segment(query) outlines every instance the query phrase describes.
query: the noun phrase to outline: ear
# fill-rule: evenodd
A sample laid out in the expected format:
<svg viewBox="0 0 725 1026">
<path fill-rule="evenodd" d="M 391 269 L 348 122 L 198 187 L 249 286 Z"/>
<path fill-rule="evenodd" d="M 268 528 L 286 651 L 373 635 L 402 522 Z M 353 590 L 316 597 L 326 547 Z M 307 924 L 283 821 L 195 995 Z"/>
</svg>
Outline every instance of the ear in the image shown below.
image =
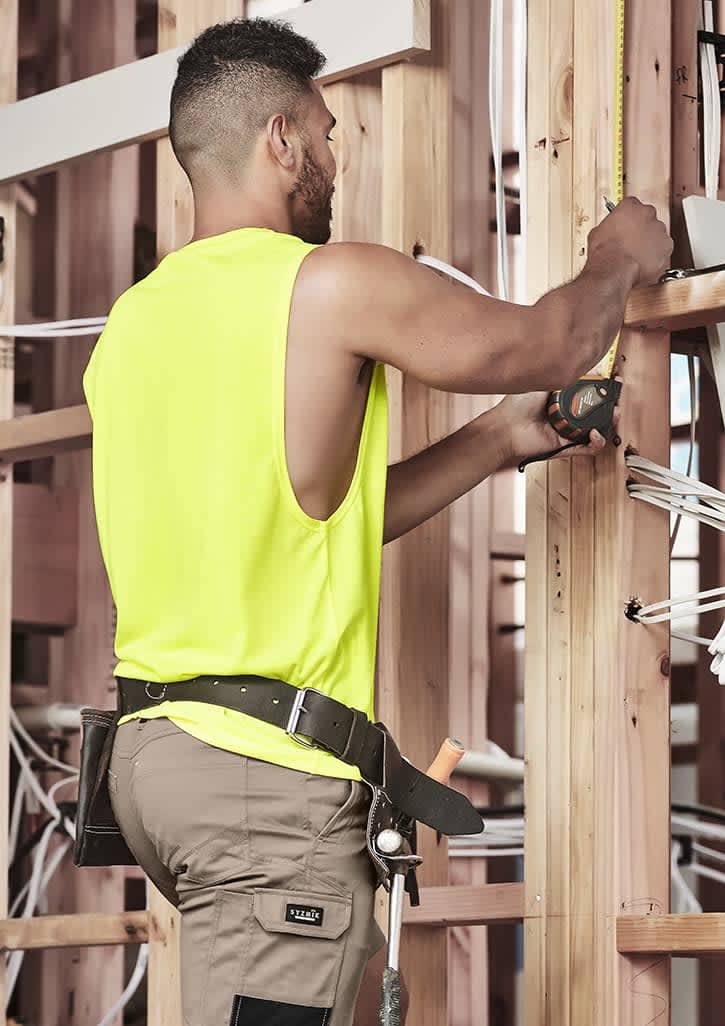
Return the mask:
<svg viewBox="0 0 725 1026">
<path fill-rule="evenodd" d="M 297 151 L 298 147 L 297 136 L 290 124 L 282 114 L 271 116 L 267 124 L 267 138 L 269 150 L 273 158 L 285 171 L 292 172 L 296 170 L 298 159 Z"/>
</svg>

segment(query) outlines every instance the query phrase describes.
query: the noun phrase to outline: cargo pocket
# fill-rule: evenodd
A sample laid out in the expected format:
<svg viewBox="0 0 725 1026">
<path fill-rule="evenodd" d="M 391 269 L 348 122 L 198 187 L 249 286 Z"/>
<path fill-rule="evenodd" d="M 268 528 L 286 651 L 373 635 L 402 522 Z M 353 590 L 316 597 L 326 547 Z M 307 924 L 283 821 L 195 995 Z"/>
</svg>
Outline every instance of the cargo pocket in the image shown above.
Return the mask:
<svg viewBox="0 0 725 1026">
<path fill-rule="evenodd" d="M 244 960 L 242 988 L 238 996 L 287 1004 L 301 1008 L 324 1010 L 333 1008 L 346 944 L 346 935 L 351 922 L 352 896 L 332 896 L 292 890 L 259 889 L 253 892 L 251 935 Z"/>
</svg>

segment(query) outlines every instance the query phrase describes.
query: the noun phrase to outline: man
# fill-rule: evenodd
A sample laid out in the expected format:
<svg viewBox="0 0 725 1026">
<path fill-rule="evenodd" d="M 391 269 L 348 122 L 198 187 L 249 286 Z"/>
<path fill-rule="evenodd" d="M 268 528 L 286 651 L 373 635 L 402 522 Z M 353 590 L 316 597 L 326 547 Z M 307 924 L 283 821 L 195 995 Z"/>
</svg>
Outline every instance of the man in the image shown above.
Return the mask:
<svg viewBox="0 0 725 1026">
<path fill-rule="evenodd" d="M 149 876 L 182 913 L 182 995 L 187 1026 L 350 1025 L 364 967 L 383 939 L 372 917 L 375 878 L 364 835 L 370 797 L 349 737 L 342 746 L 309 747 L 314 708 L 339 709 L 364 731 L 372 710 L 381 545 L 416 527 L 499 468 L 560 444 L 544 417 L 545 390 L 571 382 L 599 361 L 621 324 L 627 295 L 635 283 L 655 280 L 666 267 L 672 244 L 652 208 L 628 199 L 591 232 L 586 268 L 576 280 L 527 307 L 503 303 L 454 286 L 397 251 L 363 244 L 322 245 L 329 240 L 335 161 L 328 141 L 335 122 L 313 80 L 325 61 L 313 45 L 278 23 L 256 20 L 215 26 L 202 34 L 181 59 L 171 102 L 170 142 L 194 189 L 195 237 L 117 301 L 83 379 L 94 424 L 94 493 L 101 546 L 118 612 L 116 648 L 123 708 L 108 779 L 114 811 L 130 847 Z M 388 468 L 384 364 L 390 364 L 434 388 L 463 393 L 512 393 L 494 409 L 412 458 Z M 304 699 L 302 720 L 285 708 L 291 692 Z M 587 449 L 597 452 L 605 440 L 596 434 Z"/>
</svg>

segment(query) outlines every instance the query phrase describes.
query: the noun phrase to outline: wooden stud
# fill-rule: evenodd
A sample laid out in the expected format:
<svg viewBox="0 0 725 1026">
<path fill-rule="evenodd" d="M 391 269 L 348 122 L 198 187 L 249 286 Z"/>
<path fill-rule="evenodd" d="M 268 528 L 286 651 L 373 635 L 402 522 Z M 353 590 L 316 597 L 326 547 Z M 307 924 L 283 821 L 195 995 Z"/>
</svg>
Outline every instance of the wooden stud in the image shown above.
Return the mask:
<svg viewBox="0 0 725 1026">
<path fill-rule="evenodd" d="M 0 810 L 0 918 L 7 916 L 8 896 L 7 892 L 9 781 L 9 718 L 11 659 L 13 481 L 12 469 L 0 464 Z M 12 323 L 15 313 L 16 204 L 14 189 L 0 187 L 0 216 L 4 221 L 3 259 L 0 263 L 0 278 L 2 285 L 0 296 L 0 323 Z M 0 107 L 13 103 L 16 97 L 17 79 L 18 0 L 0 0 Z M 14 346 L 11 340 L 0 337 L 0 423 L 14 416 Z M 0 964 L 0 1009 L 4 1012 L 6 1001 L 6 976 L 4 959 Z"/>
<path fill-rule="evenodd" d="M 525 1004 L 527 1021 L 538 1026 L 612 1025 L 668 1019 L 669 975 L 666 963 L 626 965 L 616 954 L 611 924 L 621 910 L 635 911 L 647 901 L 666 913 L 669 899 L 669 786 L 668 646 L 666 629 L 638 629 L 622 616 L 629 594 L 668 594 L 668 520 L 627 501 L 623 449 L 611 448 L 593 463 L 561 461 L 529 472 L 527 503 L 526 808 Z M 587 232 L 604 216 L 602 194 L 611 192 L 612 109 L 614 54 L 613 5 L 592 5 L 582 0 L 549 0 L 530 9 L 529 40 L 530 300 L 571 277 L 584 264 Z M 626 6 L 625 152 L 627 188 L 669 216 L 670 110 L 669 6 L 649 1 Z M 622 348 L 625 385 L 620 433 L 625 441 L 658 462 L 667 462 L 669 349 L 665 338 L 624 333 Z"/>
<path fill-rule="evenodd" d="M 138 148 L 129 147 L 121 151 L 90 156 L 58 174 L 59 217 L 57 235 L 59 316 L 95 316 L 107 313 L 115 299 L 133 283 L 133 225 L 137 211 Z M 79 702 L 102 709 L 115 705 L 113 666 L 114 607 L 99 546 L 92 493 L 91 456 L 89 450 L 55 455 L 52 480 L 55 486 L 75 488 L 78 498 L 77 624 L 50 643 L 49 701 Z M 45 1020 L 56 1007 L 72 1007 L 74 1021 L 100 1021 L 122 992 L 124 983 L 124 952 L 110 948 L 86 948 L 78 956 L 68 951 L 45 952 L 40 967 L 44 998 L 38 1015 Z M 135 59 L 135 11 L 123 0 L 73 0 L 59 16 L 71 27 L 68 65 L 60 73 L 77 79 L 103 72 Z M 58 869 L 49 892 L 49 911 L 100 914 L 121 913 L 124 906 L 124 873 L 120 867 L 77 871 L 68 861 Z M 77 338 L 54 342 L 53 406 L 66 409 L 83 403 L 82 376 L 96 340 Z M 70 739 L 67 759 L 78 764 L 80 737 Z M 59 120 L 61 130 L 73 114 L 68 110 Z M 58 417 L 56 412 L 36 415 L 45 418 Z M 61 291 L 62 268 L 68 276 Z"/>
<path fill-rule="evenodd" d="M 445 733 L 448 720 L 448 519 L 445 512 L 386 548 L 383 564 L 378 700 L 378 714 L 400 741 L 403 752 L 417 765 L 425 767 L 433 757 Z M 383 242 L 411 255 L 416 245 L 446 260 L 450 255 L 449 164 L 450 128 L 450 82 L 448 64 L 448 36 L 449 0 L 434 0 L 432 7 L 432 56 L 416 63 L 396 65 L 383 70 Z M 441 437 L 449 430 L 448 398 L 394 372 L 389 376 L 391 460 L 401 460 Z M 411 994 L 409 1018 L 422 1026 L 446 1021 L 446 931 L 410 927 L 403 937 L 401 961 Z M 430 831 L 421 830 L 421 848 L 424 859 L 421 882 L 424 886 L 445 884 L 449 875 L 446 842 L 438 844 Z"/>
<path fill-rule="evenodd" d="M 451 263 L 484 284 L 490 281 L 489 188 L 490 137 L 487 112 L 488 94 L 488 3 L 458 0 L 449 7 L 450 28 L 451 158 Z M 449 731 L 468 748 L 484 749 L 488 738 L 487 709 L 490 672 L 488 633 L 484 627 L 489 618 L 490 542 L 492 523 L 492 482 L 486 481 L 457 501 L 449 508 L 449 627 L 448 631 Z M 455 1022 L 477 1021 L 478 1026 L 487 1026 L 489 999 L 489 953 L 487 932 L 464 920 L 448 933 L 448 1017 Z M 486 890 L 489 860 L 464 858 L 450 861 L 448 878 L 458 894 L 464 886 L 473 895 Z M 450 428 L 452 432 L 492 405 L 492 397 L 450 396 Z M 455 783 L 475 804 L 488 805 L 489 789 L 487 781 L 458 778 Z"/>
</svg>

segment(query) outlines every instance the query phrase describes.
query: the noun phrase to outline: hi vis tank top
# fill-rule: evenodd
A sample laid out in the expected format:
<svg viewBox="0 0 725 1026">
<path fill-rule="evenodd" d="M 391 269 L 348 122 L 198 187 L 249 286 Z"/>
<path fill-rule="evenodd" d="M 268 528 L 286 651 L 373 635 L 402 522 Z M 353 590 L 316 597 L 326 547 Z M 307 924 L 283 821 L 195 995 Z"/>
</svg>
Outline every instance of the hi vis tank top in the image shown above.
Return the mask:
<svg viewBox="0 0 725 1026">
<path fill-rule="evenodd" d="M 373 717 L 373 690 L 387 456 L 387 407 L 383 366 L 377 366 L 372 377 L 354 476 L 342 504 L 326 522 L 310 518 L 298 505 L 288 476 L 284 442 L 285 358 L 290 303 L 299 266 L 312 247 L 296 238 L 264 229 L 244 228 L 191 243 L 163 259 L 156 270 L 117 299 L 82 379 L 93 423 L 93 487 L 99 539 L 117 612 L 115 675 L 168 684 L 200 675 L 254 674 L 279 678 L 299 687 L 311 686 Z M 359 780 L 359 771 L 328 753 L 302 747 L 280 729 L 240 713 L 199 703 L 161 703 L 143 717 L 169 716 L 181 728 L 211 745 L 310 773 Z"/>
</svg>

